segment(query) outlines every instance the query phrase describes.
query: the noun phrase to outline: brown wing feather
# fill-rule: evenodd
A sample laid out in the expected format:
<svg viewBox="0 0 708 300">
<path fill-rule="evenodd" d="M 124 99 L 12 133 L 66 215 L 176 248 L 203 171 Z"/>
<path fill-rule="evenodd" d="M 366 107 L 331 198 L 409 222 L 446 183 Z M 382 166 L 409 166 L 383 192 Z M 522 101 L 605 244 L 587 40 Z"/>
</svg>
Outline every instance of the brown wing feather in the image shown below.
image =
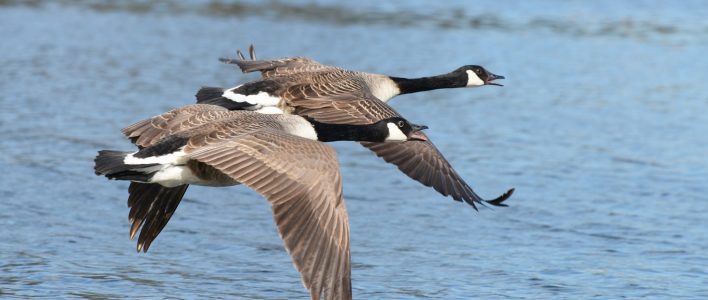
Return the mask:
<svg viewBox="0 0 708 300">
<path fill-rule="evenodd" d="M 157 116 L 137 122 L 121 130 L 126 137 L 130 138 L 133 143 L 142 148 L 152 145 L 167 135 L 199 126 L 229 116 L 229 111 L 222 107 L 214 105 L 198 104 L 194 104 L 172 110 Z"/>
<path fill-rule="evenodd" d="M 188 187 L 188 185 L 183 185 L 171 188 L 164 187 L 158 184 L 131 182 L 129 189 L 129 194 L 128 205 L 131 209 L 129 215 L 129 220 L 132 224 L 129 238 L 133 239 L 140 228 L 140 233 L 137 245 L 137 251 L 147 251 L 151 244 L 168 222 L 175 211 Z"/>
<path fill-rule="evenodd" d="M 317 96 L 300 97 L 296 96 L 288 100 L 288 105 L 294 108 L 294 114 L 308 117 L 324 123 L 359 125 L 363 125 L 375 123 L 383 119 L 394 117 L 400 117 L 400 114 L 386 104 L 377 99 L 373 95 L 366 93 L 348 94 Z"/>
<path fill-rule="evenodd" d="M 318 299 L 322 295 L 327 299 L 351 299 L 351 278 L 348 219 L 342 196 L 341 179 L 334 150 L 323 143 L 309 140 L 273 130 L 262 130 L 246 135 L 242 135 L 224 143 L 196 150 L 190 154 L 190 158 L 207 164 L 264 195 L 272 205 L 274 218 L 286 248 L 290 254 L 305 286 L 310 291 L 312 299 Z"/>
<path fill-rule="evenodd" d="M 242 72 L 247 73 L 256 71 L 260 71 L 263 78 L 268 78 L 307 72 L 315 72 L 336 70 L 340 68 L 324 65 L 311 59 L 304 57 L 289 57 L 291 58 L 286 58 L 270 60 L 254 60 L 236 59 L 220 58 L 220 61 L 229 64 L 234 64 L 238 65 Z"/>
<path fill-rule="evenodd" d="M 483 201 L 498 206 L 506 206 L 501 203 L 512 195 L 513 188 L 498 198 L 491 200 L 485 200 L 476 194 L 472 189 L 458 174 L 431 141 L 409 141 L 401 143 L 381 143 L 361 142 L 362 145 L 375 153 L 386 161 L 395 165 L 404 173 L 411 178 L 429 187 L 433 187 L 438 192 L 446 196 L 450 196 L 457 201 L 463 201 L 471 205 L 477 210 L 475 203 L 483 204 Z"/>
</svg>

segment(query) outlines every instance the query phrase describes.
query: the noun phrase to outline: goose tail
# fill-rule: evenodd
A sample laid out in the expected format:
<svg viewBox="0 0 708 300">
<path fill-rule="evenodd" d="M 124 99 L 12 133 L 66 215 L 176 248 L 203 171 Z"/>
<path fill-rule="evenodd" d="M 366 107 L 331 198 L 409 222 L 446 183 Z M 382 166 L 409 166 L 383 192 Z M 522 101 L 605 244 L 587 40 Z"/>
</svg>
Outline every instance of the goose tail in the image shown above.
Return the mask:
<svg viewBox="0 0 708 300">
<path fill-rule="evenodd" d="M 198 104 L 206 104 L 217 105 L 225 108 L 231 110 L 241 110 L 254 107 L 254 104 L 247 102 L 240 102 L 234 101 L 224 97 L 223 96 L 225 89 L 220 87 L 202 87 L 196 94 L 196 99 Z"/>
<path fill-rule="evenodd" d="M 128 152 L 109 150 L 100 150 L 94 160 L 95 164 L 94 169 L 96 175 L 104 176 L 110 179 L 121 180 L 127 180 L 141 182 L 148 182 L 157 170 L 155 167 L 159 164 L 129 164 L 125 163 L 125 158 L 132 153 Z"/>
<path fill-rule="evenodd" d="M 220 87 L 201 87 L 194 97 L 196 97 L 197 103 L 204 104 L 210 100 L 218 98 L 222 98 L 225 89 Z"/>
</svg>

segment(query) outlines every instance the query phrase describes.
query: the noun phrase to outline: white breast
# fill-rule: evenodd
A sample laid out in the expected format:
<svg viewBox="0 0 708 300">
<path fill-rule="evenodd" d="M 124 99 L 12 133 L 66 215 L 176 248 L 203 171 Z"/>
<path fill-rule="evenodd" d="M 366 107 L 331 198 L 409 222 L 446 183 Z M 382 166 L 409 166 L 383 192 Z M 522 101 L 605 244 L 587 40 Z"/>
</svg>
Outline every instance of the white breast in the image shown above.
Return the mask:
<svg viewBox="0 0 708 300">
<path fill-rule="evenodd" d="M 281 124 L 286 132 L 294 135 L 313 140 L 318 140 L 317 134 L 312 124 L 305 119 L 299 116 L 293 115 L 281 115 Z"/>
<path fill-rule="evenodd" d="M 395 96 L 400 95 L 400 90 L 394 81 L 387 76 L 379 75 L 374 76 L 370 74 L 370 77 L 364 77 L 373 95 L 377 98 L 384 102 L 386 102 Z"/>
</svg>

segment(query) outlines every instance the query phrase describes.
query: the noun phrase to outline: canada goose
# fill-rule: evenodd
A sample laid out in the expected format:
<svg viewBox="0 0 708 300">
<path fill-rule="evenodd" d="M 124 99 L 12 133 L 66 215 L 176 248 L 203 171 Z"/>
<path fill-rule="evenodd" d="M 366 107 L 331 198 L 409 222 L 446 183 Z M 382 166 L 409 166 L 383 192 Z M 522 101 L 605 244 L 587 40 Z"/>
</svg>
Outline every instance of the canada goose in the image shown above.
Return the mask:
<svg viewBox="0 0 708 300">
<path fill-rule="evenodd" d="M 312 118 L 321 122 L 343 124 L 366 124 L 380 117 L 377 112 L 393 110 L 385 102 L 399 94 L 443 88 L 488 85 L 499 85 L 492 81 L 505 78 L 491 73 L 479 66 L 465 66 L 446 74 L 430 77 L 411 79 L 353 71 L 324 65 L 305 57 L 298 57 L 273 60 L 256 60 L 255 52 L 252 45 L 249 49 L 251 59 L 247 60 L 240 51 L 237 52 L 240 59 L 219 59 L 224 62 L 237 65 L 244 73 L 260 71 L 263 78 L 228 89 L 213 87 L 204 87 L 196 94 L 197 102 L 218 105 L 234 110 L 240 109 L 253 110 L 264 113 L 288 113 Z M 475 203 L 485 202 L 498 206 L 507 206 L 501 203 L 513 194 L 513 188 L 493 200 L 484 200 L 461 178 L 431 141 L 409 143 L 379 144 L 368 142 L 361 143 L 384 160 L 395 165 L 409 177 L 457 201 L 464 201 L 476 209 Z"/>
<path fill-rule="evenodd" d="M 478 87 L 485 85 L 503 86 L 493 81 L 501 79 L 505 76 L 495 75 L 479 65 L 465 65 L 445 74 L 430 77 L 406 78 L 346 70 L 338 67 L 323 65 L 316 61 L 305 57 L 295 57 L 271 60 L 257 60 L 253 45 L 249 46 L 250 60 L 246 59 L 239 49 L 237 53 L 240 59 L 219 58 L 223 62 L 229 64 L 235 64 L 245 73 L 260 71 L 263 79 L 274 79 L 254 81 L 229 89 L 202 89 L 201 93 L 208 93 L 200 98 L 211 99 L 221 96 L 229 100 L 242 103 L 247 109 L 256 109 L 262 107 L 277 106 L 273 102 L 279 102 L 280 98 L 299 95 L 283 95 L 283 90 L 295 85 L 309 84 L 316 93 L 320 96 L 359 92 L 363 90 L 368 91 L 381 101 L 386 102 L 398 95 L 445 88 Z"/>
<path fill-rule="evenodd" d="M 122 130 L 141 150 L 134 152 L 101 150 L 95 160 L 95 173 L 112 179 L 130 180 L 128 204 L 131 208 L 129 219 L 132 224 L 130 235 L 132 240 L 142 225 L 136 250 L 146 252 L 150 245 L 167 223 L 177 207 L 189 184 L 212 186 L 227 186 L 242 183 L 266 197 L 272 206 L 275 221 L 285 246 L 313 299 L 319 299 L 323 293 L 325 299 L 351 299 L 351 276 L 348 217 L 342 195 L 342 182 L 334 149 L 318 141 L 339 140 L 399 141 L 421 138 L 420 130 L 426 127 L 412 124 L 400 117 L 392 117 L 367 125 L 350 125 L 324 124 L 293 115 L 270 115 L 244 111 L 230 111 L 218 106 L 197 104 L 176 109 L 155 117 L 136 123 Z"/>
<path fill-rule="evenodd" d="M 229 89 L 213 87 L 204 87 L 197 92 L 197 98 L 205 103 L 217 104 L 233 108 L 272 112 L 277 108 L 282 110 L 285 102 L 294 99 L 314 96 L 323 97 L 334 95 L 367 93 L 384 102 L 398 95 L 445 88 L 476 87 L 486 85 L 503 86 L 493 81 L 505 77 L 496 75 L 477 65 L 466 65 L 448 73 L 435 76 L 410 79 L 406 78 L 346 70 L 341 68 L 323 65 L 306 57 L 296 57 L 274 60 L 253 60 L 220 58 L 221 61 L 230 64 L 237 64 L 244 73 L 260 71 L 263 79 L 249 82 Z"/>
</svg>

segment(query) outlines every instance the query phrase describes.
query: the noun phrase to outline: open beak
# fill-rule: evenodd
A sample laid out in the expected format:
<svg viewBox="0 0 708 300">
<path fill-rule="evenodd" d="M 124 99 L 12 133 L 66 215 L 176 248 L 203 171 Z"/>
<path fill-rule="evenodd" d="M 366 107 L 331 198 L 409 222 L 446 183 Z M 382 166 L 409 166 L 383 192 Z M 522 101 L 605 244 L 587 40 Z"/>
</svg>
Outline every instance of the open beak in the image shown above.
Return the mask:
<svg viewBox="0 0 708 300">
<path fill-rule="evenodd" d="M 429 127 L 425 125 L 421 125 L 411 124 L 412 129 L 410 133 L 408 135 L 408 140 L 428 141 L 426 140 L 428 140 L 426 135 L 421 131 L 428 128 Z"/>
<path fill-rule="evenodd" d="M 501 84 L 493 82 L 494 80 L 501 79 L 505 79 L 505 77 L 503 76 L 494 74 L 490 72 L 488 72 L 487 80 L 485 81 L 485 85 L 489 85 L 504 86 Z"/>
</svg>

